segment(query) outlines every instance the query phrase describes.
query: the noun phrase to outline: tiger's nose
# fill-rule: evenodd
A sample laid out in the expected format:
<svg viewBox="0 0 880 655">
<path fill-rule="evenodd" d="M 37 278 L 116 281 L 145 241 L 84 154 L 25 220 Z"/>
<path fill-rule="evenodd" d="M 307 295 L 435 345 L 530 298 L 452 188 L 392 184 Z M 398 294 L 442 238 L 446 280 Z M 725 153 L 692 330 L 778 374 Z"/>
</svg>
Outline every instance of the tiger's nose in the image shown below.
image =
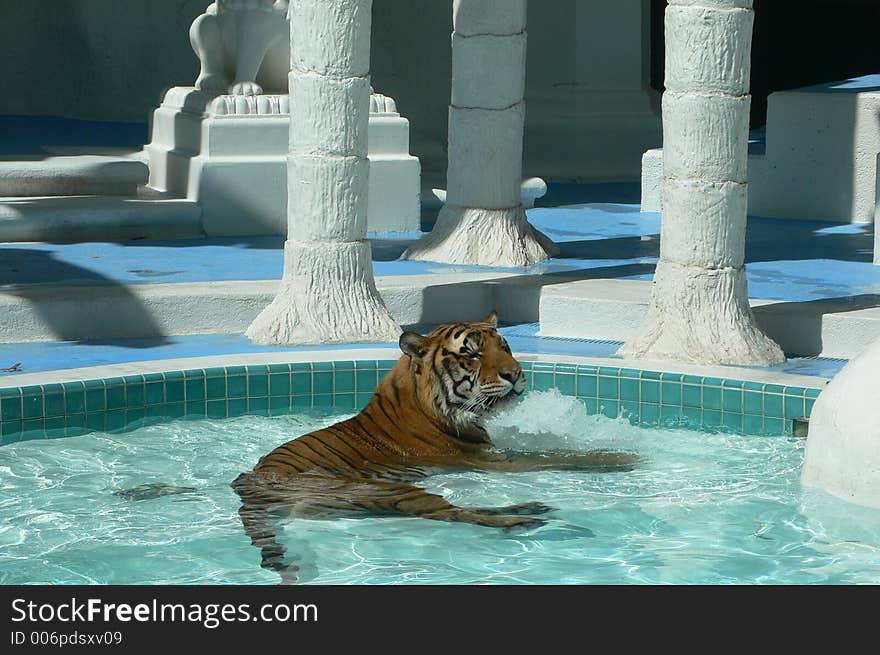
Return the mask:
<svg viewBox="0 0 880 655">
<path fill-rule="evenodd" d="M 514 385 L 519 378 L 522 370 L 521 367 L 518 366 L 513 368 L 499 371 L 499 376 L 510 383 Z"/>
</svg>

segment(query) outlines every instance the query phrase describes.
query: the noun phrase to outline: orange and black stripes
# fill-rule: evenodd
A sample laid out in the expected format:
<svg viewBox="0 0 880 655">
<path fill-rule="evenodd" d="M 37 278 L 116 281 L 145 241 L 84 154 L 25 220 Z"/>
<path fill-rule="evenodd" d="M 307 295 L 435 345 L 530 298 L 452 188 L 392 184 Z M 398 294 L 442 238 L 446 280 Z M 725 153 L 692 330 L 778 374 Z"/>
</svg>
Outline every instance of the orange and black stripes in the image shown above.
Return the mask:
<svg viewBox="0 0 880 655">
<path fill-rule="evenodd" d="M 352 418 L 284 443 L 262 458 L 252 473 L 242 474 L 233 484 L 243 503 L 241 515 L 245 529 L 262 554 L 262 566 L 286 575 L 291 569 L 283 564 L 284 548 L 277 544 L 269 523 L 287 512 L 319 517 L 369 513 L 383 515 L 396 514 L 504 527 L 524 523 L 498 510 L 464 510 L 412 484 L 436 468 L 472 468 L 471 462 L 491 444 L 477 417 L 484 398 L 480 396 L 481 374 L 487 389 L 502 389 L 504 385 L 495 379 L 502 370 L 520 370 L 502 337 L 496 332 L 494 313 L 483 322 L 443 324 L 426 336 L 406 332 L 401 338 L 402 357 L 380 384 L 366 407 Z"/>
</svg>

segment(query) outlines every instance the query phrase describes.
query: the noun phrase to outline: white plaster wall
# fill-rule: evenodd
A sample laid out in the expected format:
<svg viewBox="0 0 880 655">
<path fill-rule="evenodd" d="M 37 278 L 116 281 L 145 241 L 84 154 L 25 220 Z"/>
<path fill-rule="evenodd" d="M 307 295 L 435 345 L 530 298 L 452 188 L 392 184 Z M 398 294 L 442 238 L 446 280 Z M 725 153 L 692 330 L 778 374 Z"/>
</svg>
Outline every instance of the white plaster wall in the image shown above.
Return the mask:
<svg viewBox="0 0 880 655">
<path fill-rule="evenodd" d="M 58 115 L 85 119 L 145 122 L 164 89 L 177 84 L 191 85 L 199 73 L 199 63 L 190 45 L 188 31 L 193 20 L 205 10 L 211 0 L 45 0 L 0 0 L 0 39 L 4 60 L 3 69 L 4 89 L 16 91 L 0 94 L 0 115 Z"/>
<path fill-rule="evenodd" d="M 529 4 L 526 100 L 527 111 L 524 144 L 524 175 L 536 175 L 553 180 L 638 180 L 641 156 L 647 148 L 661 146 L 660 95 L 650 89 L 649 2 L 645 0 L 617 0 L 605 2 L 587 2 L 583 0 L 544 0 Z"/>
<path fill-rule="evenodd" d="M 648 0 L 589 2 L 582 0 L 540 0 L 529 5 L 526 102 L 525 173 L 555 179 L 638 179 L 641 153 L 660 144 L 659 96 L 648 92 Z M 62 115 L 75 118 L 145 122 L 166 88 L 177 85 L 190 86 L 198 76 L 199 64 L 189 44 L 188 28 L 211 0 L 47 0 L 0 0 L 0 43 L 4 43 L 4 87 L 16 91 L 0 95 L 0 115 Z M 374 88 L 397 99 L 399 111 L 412 122 L 412 153 L 419 157 L 434 186 L 445 187 L 447 116 L 450 95 L 452 0 L 375 0 L 373 14 L 372 80 Z"/>
</svg>

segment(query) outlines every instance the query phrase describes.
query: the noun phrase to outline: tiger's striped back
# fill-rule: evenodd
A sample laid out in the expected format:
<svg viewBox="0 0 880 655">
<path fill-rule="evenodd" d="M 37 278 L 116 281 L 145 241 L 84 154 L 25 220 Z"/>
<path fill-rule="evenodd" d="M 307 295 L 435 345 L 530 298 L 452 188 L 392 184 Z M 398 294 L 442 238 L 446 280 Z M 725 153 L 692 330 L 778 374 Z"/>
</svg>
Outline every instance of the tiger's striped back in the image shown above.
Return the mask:
<svg viewBox="0 0 880 655">
<path fill-rule="evenodd" d="M 522 372 L 505 341 L 498 333 L 493 322 L 479 322 L 441 325 L 425 337 L 409 333 L 400 338 L 404 354 L 379 385 L 367 406 L 355 417 L 284 443 L 261 459 L 254 471 L 286 475 L 317 473 L 355 477 L 380 477 L 394 467 L 404 467 L 411 461 L 446 460 L 485 449 L 491 443 L 479 420 L 481 410 L 495 405 L 493 393 L 506 385 L 519 388 L 514 397 L 523 389 Z M 514 381 L 505 383 L 502 376 Z"/>
</svg>

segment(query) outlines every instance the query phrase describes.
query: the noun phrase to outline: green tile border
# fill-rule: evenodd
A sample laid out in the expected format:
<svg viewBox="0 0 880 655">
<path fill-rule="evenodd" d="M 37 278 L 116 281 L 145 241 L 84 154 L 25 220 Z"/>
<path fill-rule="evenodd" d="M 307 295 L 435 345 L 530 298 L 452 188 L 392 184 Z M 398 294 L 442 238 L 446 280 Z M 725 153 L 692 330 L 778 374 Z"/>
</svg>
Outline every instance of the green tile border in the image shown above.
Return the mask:
<svg viewBox="0 0 880 655">
<path fill-rule="evenodd" d="M 314 407 L 337 407 L 341 412 L 357 409 L 369 402 L 375 387 L 397 360 L 348 360 L 331 362 L 301 362 L 264 365 L 216 367 L 0 389 L 0 445 L 28 439 L 75 436 L 94 431 L 120 432 L 171 419 L 219 419 L 247 415 L 272 416 L 299 412 Z M 793 419 L 809 416 L 820 389 L 606 366 L 539 361 L 522 363 L 529 391 L 555 390 L 580 400 L 587 414 L 599 414 L 645 426 L 680 426 L 684 428 L 771 436 L 793 434 Z"/>
</svg>

